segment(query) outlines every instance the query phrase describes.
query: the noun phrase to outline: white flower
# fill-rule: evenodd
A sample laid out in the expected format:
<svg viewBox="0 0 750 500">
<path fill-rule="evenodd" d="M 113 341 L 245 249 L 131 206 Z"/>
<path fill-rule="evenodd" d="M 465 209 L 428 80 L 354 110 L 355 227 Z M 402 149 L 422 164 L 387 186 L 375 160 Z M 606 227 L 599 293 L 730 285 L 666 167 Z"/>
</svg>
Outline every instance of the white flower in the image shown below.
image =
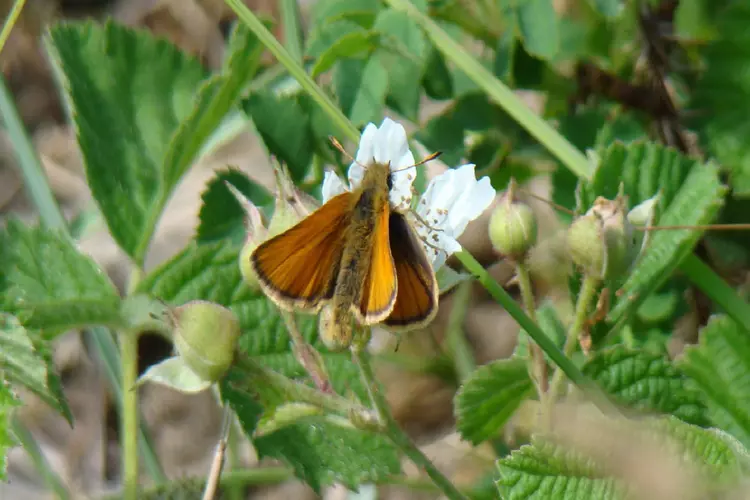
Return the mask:
<svg viewBox="0 0 750 500">
<path fill-rule="evenodd" d="M 480 216 L 490 205 L 494 199 L 496 192 L 487 176 L 477 181 L 473 164 L 467 164 L 455 169 L 451 169 L 432 179 L 416 207 L 416 216 L 412 215 L 412 222 L 418 234 L 425 244 L 425 248 L 435 270 L 439 269 L 445 262 L 448 256 L 462 249 L 457 240 L 466 228 L 469 222 Z"/>
<path fill-rule="evenodd" d="M 451 169 L 433 179 L 420 199 L 416 209 L 407 213 L 410 221 L 420 237 L 435 270 L 442 266 L 450 255 L 462 249 L 457 240 L 468 224 L 488 208 L 496 195 L 487 176 L 477 181 L 472 163 Z M 410 210 L 412 198 L 411 186 L 416 175 L 413 169 L 406 168 L 415 164 L 414 157 L 408 146 L 407 138 L 403 126 L 386 118 L 379 128 L 370 122 L 362 134 L 355 162 L 351 164 L 348 172 L 349 189 L 333 171 L 326 172 L 322 187 L 322 197 L 324 203 L 333 197 L 360 184 L 366 167 L 374 162 L 389 164 L 392 172 L 392 187 L 389 195 L 391 210 L 404 213 Z"/>
<path fill-rule="evenodd" d="M 416 175 L 415 170 L 406 168 L 415 164 L 414 156 L 409 148 L 406 133 L 403 126 L 386 117 L 379 128 L 372 123 L 368 124 L 362 134 L 355 160 L 349 167 L 348 175 L 350 188 L 355 188 L 360 184 L 364 175 L 364 169 L 370 164 L 375 162 L 389 165 L 392 172 L 391 176 L 392 186 L 389 197 L 392 210 L 405 211 L 410 207 L 412 197 L 411 186 Z M 333 173 L 326 172 L 322 187 L 323 202 L 347 189 L 338 176 Z"/>
</svg>

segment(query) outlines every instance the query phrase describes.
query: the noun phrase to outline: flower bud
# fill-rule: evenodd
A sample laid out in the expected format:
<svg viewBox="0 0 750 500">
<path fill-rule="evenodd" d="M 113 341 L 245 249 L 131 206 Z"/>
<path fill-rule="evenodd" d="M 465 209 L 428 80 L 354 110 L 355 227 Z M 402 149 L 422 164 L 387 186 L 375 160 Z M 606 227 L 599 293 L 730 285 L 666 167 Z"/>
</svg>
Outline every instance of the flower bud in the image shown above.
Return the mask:
<svg viewBox="0 0 750 500">
<path fill-rule="evenodd" d="M 535 212 L 526 204 L 513 200 L 509 192 L 500 201 L 491 216 L 489 224 L 489 236 L 495 250 L 501 254 L 514 260 L 522 260 L 537 241 L 537 222 Z"/>
<path fill-rule="evenodd" d="M 624 201 L 620 196 L 614 202 L 599 196 L 587 214 L 575 220 L 568 230 L 568 247 L 573 261 L 584 273 L 601 280 L 609 280 L 618 278 L 630 267 L 631 251 L 633 243 L 633 229 L 627 217 Z"/>
<path fill-rule="evenodd" d="M 240 334 L 240 328 L 239 321 L 231 310 L 214 303 L 206 301 L 192 301 L 174 309 L 173 313 L 175 320 L 174 342 L 178 353 L 190 369 L 203 379 L 215 382 L 221 379 L 232 363 L 234 358 L 236 344 Z"/>
</svg>

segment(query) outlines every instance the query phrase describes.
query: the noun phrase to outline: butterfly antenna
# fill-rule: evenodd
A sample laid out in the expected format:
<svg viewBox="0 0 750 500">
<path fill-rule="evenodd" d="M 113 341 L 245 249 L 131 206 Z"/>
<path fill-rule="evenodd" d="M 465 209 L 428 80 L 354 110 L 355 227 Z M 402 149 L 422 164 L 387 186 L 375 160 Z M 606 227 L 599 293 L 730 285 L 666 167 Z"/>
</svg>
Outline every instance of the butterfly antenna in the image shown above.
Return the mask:
<svg viewBox="0 0 750 500">
<path fill-rule="evenodd" d="M 402 171 L 417 167 L 435 159 L 439 157 L 443 153 L 439 151 L 431 154 L 426 157 L 420 161 L 412 165 L 391 171 L 393 173 Z"/>
<path fill-rule="evenodd" d="M 346 157 L 346 158 L 353 163 L 356 163 L 363 168 L 366 169 L 367 167 L 358 161 L 352 155 L 348 153 L 337 139 L 333 136 L 329 136 L 329 139 L 334 147 Z"/>
</svg>

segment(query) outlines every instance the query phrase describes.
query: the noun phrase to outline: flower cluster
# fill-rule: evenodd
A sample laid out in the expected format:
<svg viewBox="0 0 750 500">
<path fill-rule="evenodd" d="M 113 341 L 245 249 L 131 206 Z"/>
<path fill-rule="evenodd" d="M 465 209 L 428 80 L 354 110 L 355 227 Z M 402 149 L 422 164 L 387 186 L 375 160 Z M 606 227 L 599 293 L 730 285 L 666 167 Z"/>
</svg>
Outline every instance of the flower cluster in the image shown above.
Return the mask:
<svg viewBox="0 0 750 500">
<path fill-rule="evenodd" d="M 388 164 L 391 170 L 392 187 L 389 196 L 391 209 L 406 214 L 420 238 L 435 270 L 439 269 L 450 255 L 462 249 L 457 240 L 470 221 L 474 220 L 486 210 L 495 198 L 495 191 L 487 176 L 477 181 L 473 164 L 467 164 L 448 171 L 432 179 L 412 211 L 412 187 L 415 177 L 414 169 L 407 168 L 415 164 L 414 154 L 409 149 L 405 128 L 387 117 L 379 127 L 371 123 L 363 131 L 355 160 L 350 166 L 348 172 L 349 188 L 356 188 L 362 180 L 365 168 L 373 162 Z M 323 203 L 348 188 L 335 173 L 328 171 L 325 176 L 322 188 Z"/>
</svg>

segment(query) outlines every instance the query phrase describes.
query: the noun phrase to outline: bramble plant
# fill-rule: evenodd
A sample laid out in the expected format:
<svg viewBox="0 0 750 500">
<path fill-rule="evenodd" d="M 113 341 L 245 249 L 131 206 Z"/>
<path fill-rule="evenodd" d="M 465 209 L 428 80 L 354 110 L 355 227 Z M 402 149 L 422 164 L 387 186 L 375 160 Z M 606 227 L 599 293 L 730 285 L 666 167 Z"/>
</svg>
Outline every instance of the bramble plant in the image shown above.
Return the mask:
<svg viewBox="0 0 750 500">
<path fill-rule="evenodd" d="M 746 277 L 747 235 L 706 231 L 709 224 L 745 224 L 750 186 L 750 146 L 747 30 L 750 8 L 745 2 L 577 0 L 556 11 L 551 0 L 317 0 L 303 38 L 295 1 L 281 1 L 286 36 L 282 44 L 240 0 L 225 0 L 237 15 L 222 69 L 212 74 L 176 47 L 146 32 L 110 23 L 70 22 L 53 26 L 44 40 L 83 153 L 88 184 L 112 237 L 133 262 L 130 283 L 124 297 L 92 259 L 81 253 L 65 225 L 4 85 L 0 87 L 0 107 L 42 222 L 34 226 L 10 219 L 0 233 L 0 480 L 5 479 L 5 454 L 18 441 L 32 453 L 34 444 L 13 419 L 21 387 L 34 393 L 75 424 L 50 357 L 51 341 L 68 330 L 89 329 L 101 356 L 120 371 L 112 380 L 121 419 L 123 499 L 146 498 L 186 489 L 189 482 L 167 482 L 139 422 L 136 385 L 149 380 L 189 393 L 212 388 L 225 408 L 226 424 L 212 473 L 188 486 L 213 497 L 230 424 L 236 421 L 260 457 L 276 458 L 316 491 L 337 483 L 354 491 L 368 484 L 403 483 L 402 456 L 428 474 L 433 490 L 449 498 L 565 499 L 676 498 L 736 498 L 748 480 L 750 433 L 750 310 L 741 288 L 712 269 Z M 464 283 L 475 280 L 522 328 L 514 355 L 476 368 L 463 338 L 448 346 L 459 388 L 454 401 L 457 430 L 466 442 L 494 445 L 498 465 L 487 480 L 459 488 L 426 457 L 395 422 L 372 368 L 368 328 L 362 328 L 351 349 L 331 350 L 321 337 L 319 317 L 281 311 L 261 290 L 247 260 L 259 243 L 293 225 L 343 185 L 351 161 L 329 141 L 334 136 L 354 154 L 355 148 L 399 148 L 399 144 L 359 142 L 369 123 L 386 127 L 385 114 L 416 125 L 410 147 L 439 152 L 447 167 L 469 164 L 430 184 L 418 168 L 413 188 L 429 202 L 447 203 L 437 248 L 441 294 L 465 292 Z M 217 173 L 205 189 L 195 239 L 177 255 L 146 275 L 143 263 L 167 200 L 192 164 L 237 133 L 237 124 L 253 128 L 277 163 L 278 196 L 231 166 Z M 547 302 L 536 304 L 529 258 L 541 240 L 535 215 L 518 195 L 529 178 L 550 177 L 554 202 L 569 210 L 566 250 L 573 264 L 569 278 L 572 315 Z M 487 231 L 496 251 L 515 266 L 520 306 L 455 239 L 489 203 L 493 189 L 499 192 Z M 710 318 L 701 318 L 699 338 L 673 360 L 666 348 L 680 317 L 690 310 L 685 288 L 711 299 Z M 137 377 L 136 342 L 144 331 L 158 331 L 174 340 L 176 354 Z M 513 90 L 530 90 L 546 97 L 539 115 L 530 110 Z M 428 100 L 445 102 L 445 108 L 424 122 L 421 106 Z M 61 499 L 70 495 L 49 470 L 44 475 Z M 140 469 L 156 482 L 155 491 L 140 490 Z M 647 475 L 634 457 L 660 472 Z M 276 58 L 272 65 L 261 62 L 266 49 Z M 473 202 L 473 209 L 449 219 Z"/>
</svg>

